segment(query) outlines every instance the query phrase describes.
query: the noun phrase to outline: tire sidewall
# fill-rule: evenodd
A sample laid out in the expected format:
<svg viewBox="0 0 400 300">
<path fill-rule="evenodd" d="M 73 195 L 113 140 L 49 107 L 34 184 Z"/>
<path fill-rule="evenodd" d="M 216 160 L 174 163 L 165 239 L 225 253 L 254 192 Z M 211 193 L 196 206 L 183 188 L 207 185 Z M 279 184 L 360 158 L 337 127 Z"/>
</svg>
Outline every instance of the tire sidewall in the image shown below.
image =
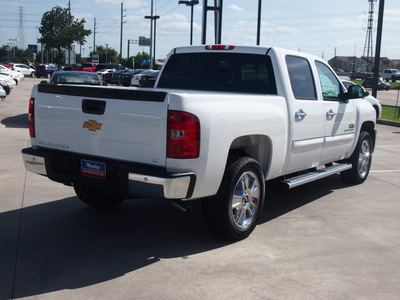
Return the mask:
<svg viewBox="0 0 400 300">
<path fill-rule="evenodd" d="M 349 160 L 350 163 L 352 163 L 352 168 L 349 170 L 342 173 L 342 177 L 345 181 L 356 184 L 360 184 L 364 182 L 368 177 L 372 161 L 372 140 L 370 134 L 366 131 L 361 132 L 355 149 L 352 155 Z M 361 176 L 359 172 L 359 157 L 361 148 L 365 140 L 368 142 L 370 150 L 370 155 L 368 164 L 365 176 Z"/>
<path fill-rule="evenodd" d="M 242 157 L 231 164 L 227 169 L 224 176 L 223 182 L 217 196 L 224 204 L 225 213 L 223 215 L 226 219 L 225 221 L 228 226 L 229 235 L 234 239 L 239 240 L 247 237 L 254 229 L 257 224 L 257 221 L 263 208 L 265 195 L 265 182 L 262 170 L 259 164 L 253 159 L 249 157 Z M 239 180 L 243 174 L 250 171 L 252 172 L 257 176 L 259 183 L 260 195 L 258 207 L 251 224 L 250 224 L 244 229 L 239 227 L 235 224 L 232 209 L 233 194 Z"/>
</svg>

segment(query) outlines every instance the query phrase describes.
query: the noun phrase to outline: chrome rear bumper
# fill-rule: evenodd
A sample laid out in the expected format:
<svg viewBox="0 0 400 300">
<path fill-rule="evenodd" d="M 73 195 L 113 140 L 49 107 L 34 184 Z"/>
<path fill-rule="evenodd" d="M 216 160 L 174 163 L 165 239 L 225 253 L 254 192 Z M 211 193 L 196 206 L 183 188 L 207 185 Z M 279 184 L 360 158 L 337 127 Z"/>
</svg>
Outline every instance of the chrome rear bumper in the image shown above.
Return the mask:
<svg viewBox="0 0 400 300">
<path fill-rule="evenodd" d="M 183 173 L 169 173 L 165 171 L 160 172 L 160 170 L 155 171 L 150 167 L 143 169 L 142 165 L 139 172 L 135 172 L 135 164 L 128 164 L 124 162 L 113 161 L 113 164 L 123 164 L 128 171 L 128 195 L 139 195 L 156 197 L 160 197 L 168 199 L 186 199 L 190 198 L 193 192 L 196 177 L 193 172 Z M 41 175 L 46 176 L 55 181 L 67 184 L 73 184 L 82 180 L 89 180 L 75 174 L 65 174 L 62 172 L 55 174 L 49 174 L 46 164 L 46 150 L 38 150 L 30 148 L 22 149 L 22 156 L 26 170 Z M 97 182 L 101 186 L 104 181 L 100 180 L 93 180 L 92 184 Z M 60 156 L 65 155 L 66 158 L 72 155 L 67 153 Z"/>
</svg>

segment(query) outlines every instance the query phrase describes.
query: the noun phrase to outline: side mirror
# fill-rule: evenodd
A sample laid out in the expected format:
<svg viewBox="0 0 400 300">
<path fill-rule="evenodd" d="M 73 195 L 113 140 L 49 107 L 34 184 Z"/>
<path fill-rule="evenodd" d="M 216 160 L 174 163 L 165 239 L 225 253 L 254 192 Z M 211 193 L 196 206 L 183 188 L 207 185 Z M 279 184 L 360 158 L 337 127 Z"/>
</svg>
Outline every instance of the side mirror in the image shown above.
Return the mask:
<svg viewBox="0 0 400 300">
<path fill-rule="evenodd" d="M 364 87 L 357 85 L 353 85 L 348 88 L 348 92 L 346 95 L 346 99 L 353 99 L 362 98 L 368 95 L 368 93 L 365 89 Z"/>
</svg>

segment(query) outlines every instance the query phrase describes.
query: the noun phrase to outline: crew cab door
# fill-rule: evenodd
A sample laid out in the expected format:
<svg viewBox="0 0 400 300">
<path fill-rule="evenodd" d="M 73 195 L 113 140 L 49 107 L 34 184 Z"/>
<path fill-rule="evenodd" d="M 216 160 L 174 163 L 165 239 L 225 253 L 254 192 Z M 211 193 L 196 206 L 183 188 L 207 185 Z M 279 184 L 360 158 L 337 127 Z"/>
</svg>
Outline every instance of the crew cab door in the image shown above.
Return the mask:
<svg viewBox="0 0 400 300">
<path fill-rule="evenodd" d="M 355 135 L 355 114 L 354 103 L 352 100 L 342 101 L 343 88 L 341 84 L 330 68 L 323 62 L 316 61 L 315 63 L 320 83 L 323 101 L 324 117 L 324 142 L 321 159 L 321 163 L 326 163 L 342 159 L 344 155 L 351 149 Z"/>
<path fill-rule="evenodd" d="M 289 163 L 286 170 L 286 174 L 292 173 L 301 170 L 318 166 L 323 145 L 324 127 L 324 123 L 323 102 L 318 100 L 315 83 L 311 70 L 310 63 L 306 58 L 292 55 L 287 55 L 286 60 L 290 81 L 292 91 L 290 123 L 292 124 L 292 142 Z"/>
</svg>

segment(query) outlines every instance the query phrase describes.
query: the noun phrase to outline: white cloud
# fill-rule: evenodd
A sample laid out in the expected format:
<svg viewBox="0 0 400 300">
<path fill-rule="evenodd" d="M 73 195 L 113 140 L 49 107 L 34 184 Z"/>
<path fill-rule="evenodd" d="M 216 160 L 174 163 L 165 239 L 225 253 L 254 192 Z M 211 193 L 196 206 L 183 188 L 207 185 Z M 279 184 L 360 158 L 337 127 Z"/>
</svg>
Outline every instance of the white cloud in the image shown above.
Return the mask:
<svg viewBox="0 0 400 300">
<path fill-rule="evenodd" d="M 128 1 L 125 1 L 123 4 L 124 9 L 136 9 L 144 6 L 145 4 L 146 6 L 146 2 L 141 0 L 132 0 Z M 116 5 L 120 6 L 123 1 L 119 0 L 96 0 L 97 3 L 102 4 L 107 4 L 115 6 Z"/>
<path fill-rule="evenodd" d="M 234 4 L 232 4 L 229 6 L 229 10 L 230 9 L 237 11 L 244 11 L 244 9 Z"/>
</svg>

